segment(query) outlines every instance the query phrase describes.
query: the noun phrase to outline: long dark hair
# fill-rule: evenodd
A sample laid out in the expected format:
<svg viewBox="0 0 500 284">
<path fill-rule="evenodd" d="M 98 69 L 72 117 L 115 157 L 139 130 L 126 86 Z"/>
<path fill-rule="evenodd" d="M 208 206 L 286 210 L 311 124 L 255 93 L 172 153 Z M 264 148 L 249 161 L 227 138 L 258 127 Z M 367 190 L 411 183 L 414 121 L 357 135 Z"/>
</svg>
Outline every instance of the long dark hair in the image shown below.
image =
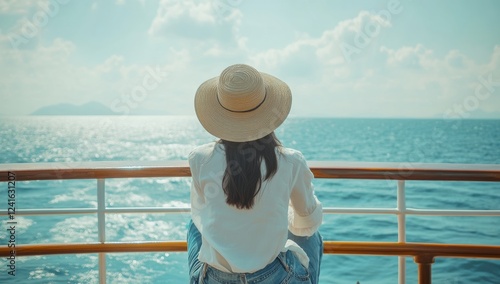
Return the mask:
<svg viewBox="0 0 500 284">
<path fill-rule="evenodd" d="M 254 204 L 254 198 L 260 192 L 262 181 L 269 179 L 276 173 L 278 165 L 275 149 L 282 145 L 273 132 L 257 140 L 246 142 L 234 142 L 223 140 L 218 141 L 225 147 L 226 165 L 226 169 L 223 176 L 222 185 L 226 198 L 226 203 L 234 206 L 239 209 L 251 209 Z M 264 160 L 266 167 L 266 173 L 264 179 L 262 179 L 261 172 L 261 168 L 262 160 Z"/>
</svg>

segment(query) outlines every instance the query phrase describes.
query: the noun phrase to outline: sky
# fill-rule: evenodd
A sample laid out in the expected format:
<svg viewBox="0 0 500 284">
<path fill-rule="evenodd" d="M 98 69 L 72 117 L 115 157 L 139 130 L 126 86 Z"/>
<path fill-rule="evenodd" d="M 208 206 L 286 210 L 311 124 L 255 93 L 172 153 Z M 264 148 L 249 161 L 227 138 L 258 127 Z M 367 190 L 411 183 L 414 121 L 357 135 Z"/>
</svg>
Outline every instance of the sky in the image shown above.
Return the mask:
<svg viewBox="0 0 500 284">
<path fill-rule="evenodd" d="M 258 70 L 278 77 L 289 85 L 293 95 L 292 116 L 327 117 L 420 118 L 500 118 L 500 1 L 426 0 L 341 1 L 321 0 L 316 1 L 294 0 L 285 1 L 241 0 L 174 1 L 170 0 L 40 0 L 36 1 L 0 0 L 0 115 L 27 115 L 44 106 L 65 103 L 80 105 L 90 102 L 98 102 L 123 115 L 143 114 L 194 115 L 193 101 L 196 90 L 201 83 L 220 74 L 227 66 L 238 63 L 249 64 Z"/>
</svg>

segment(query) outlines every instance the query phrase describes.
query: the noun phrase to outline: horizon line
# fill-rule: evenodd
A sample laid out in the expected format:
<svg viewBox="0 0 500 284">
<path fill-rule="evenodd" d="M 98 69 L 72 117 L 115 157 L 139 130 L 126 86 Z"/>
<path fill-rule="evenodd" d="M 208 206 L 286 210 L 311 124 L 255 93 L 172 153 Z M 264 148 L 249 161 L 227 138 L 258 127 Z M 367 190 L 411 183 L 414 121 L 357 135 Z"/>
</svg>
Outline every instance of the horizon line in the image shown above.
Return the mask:
<svg viewBox="0 0 500 284">
<path fill-rule="evenodd" d="M 389 117 L 380 117 L 376 116 L 372 117 L 368 116 L 325 116 L 293 115 L 289 115 L 288 118 L 301 118 L 332 119 L 400 119 L 423 120 L 429 119 L 436 120 L 445 120 L 449 121 L 468 120 L 500 120 L 500 117 L 479 117 L 457 118 L 429 117 L 403 117 L 399 116 Z M 90 117 L 94 116 L 119 117 L 159 117 L 163 116 L 168 117 L 191 117 L 195 118 L 197 116 L 193 114 L 190 115 L 188 114 L 125 114 L 81 114 L 77 115 L 57 114 L 24 114 L 12 115 L 0 114 L 0 117 Z"/>
</svg>

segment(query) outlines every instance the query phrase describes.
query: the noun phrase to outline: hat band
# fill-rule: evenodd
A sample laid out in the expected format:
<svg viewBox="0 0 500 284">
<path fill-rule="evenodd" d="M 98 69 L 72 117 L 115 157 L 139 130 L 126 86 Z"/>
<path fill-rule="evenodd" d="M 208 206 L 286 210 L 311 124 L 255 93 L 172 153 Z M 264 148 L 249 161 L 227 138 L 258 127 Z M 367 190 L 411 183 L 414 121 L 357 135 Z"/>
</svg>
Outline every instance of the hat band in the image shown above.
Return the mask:
<svg viewBox="0 0 500 284">
<path fill-rule="evenodd" d="M 267 90 L 262 101 L 255 107 L 251 109 L 247 110 L 240 111 L 228 109 L 229 108 L 224 107 L 220 101 L 218 96 L 216 96 L 217 98 L 217 100 L 220 106 L 226 110 L 227 110 L 231 112 L 240 113 L 244 113 L 253 111 L 260 107 L 264 102 L 266 100 L 267 94 Z"/>
</svg>

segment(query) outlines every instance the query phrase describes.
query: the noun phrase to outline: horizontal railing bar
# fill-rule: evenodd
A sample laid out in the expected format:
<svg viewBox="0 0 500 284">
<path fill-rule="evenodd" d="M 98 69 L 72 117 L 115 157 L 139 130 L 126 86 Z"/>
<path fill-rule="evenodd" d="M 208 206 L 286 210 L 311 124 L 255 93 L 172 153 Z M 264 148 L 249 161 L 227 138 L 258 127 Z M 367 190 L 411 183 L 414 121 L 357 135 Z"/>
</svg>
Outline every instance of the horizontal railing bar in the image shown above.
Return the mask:
<svg viewBox="0 0 500 284">
<path fill-rule="evenodd" d="M 398 214 L 398 210 L 397 209 L 387 208 L 346 208 L 330 207 L 327 207 L 323 208 L 323 213 L 326 214 Z"/>
<path fill-rule="evenodd" d="M 97 208 L 58 208 L 56 209 L 17 209 L 15 213 L 15 214 L 19 216 L 24 215 L 54 215 L 77 214 L 94 214 L 97 212 Z M 0 210 L 0 215 L 7 215 L 7 211 L 3 210 L 1 212 Z"/>
<path fill-rule="evenodd" d="M 191 211 L 190 207 L 112 207 L 110 208 L 106 208 L 104 212 L 111 214 L 143 213 L 170 213 L 174 214 L 185 213 L 190 213 Z M 97 208 L 88 208 L 90 209 L 80 208 L 75 209 L 69 208 L 60 208 L 56 209 L 20 209 L 16 210 L 16 215 L 54 215 L 77 214 L 93 214 L 97 213 Z M 7 211 L 4 210 L 0 211 L 0 216 L 7 215 Z"/>
<path fill-rule="evenodd" d="M 192 208 L 188 207 L 175 207 L 169 208 L 157 207 L 141 208 L 139 207 L 135 208 L 119 207 L 116 207 L 112 208 L 106 208 L 105 214 L 106 213 L 120 214 L 133 213 L 170 213 L 174 214 L 183 213 L 190 213 Z"/>
<path fill-rule="evenodd" d="M 416 209 L 408 208 L 400 211 L 395 208 L 394 209 L 388 208 L 345 208 L 327 207 L 323 209 L 323 213 L 328 214 L 392 214 L 420 215 L 437 216 L 500 216 L 500 210 L 454 210 Z"/>
<path fill-rule="evenodd" d="M 428 181 L 432 180 L 445 181 L 500 181 L 500 164 L 476 164 L 426 163 L 414 163 L 404 162 L 396 163 L 392 162 L 388 163 L 372 162 L 346 162 L 324 161 L 312 161 L 308 163 L 316 178 L 345 179 L 372 179 L 395 180 L 424 180 Z"/>
<path fill-rule="evenodd" d="M 103 161 L 99 162 L 82 162 L 60 163 L 28 163 L 0 164 L 0 181 L 6 181 L 8 178 L 8 172 L 14 172 L 16 181 L 27 180 L 52 180 L 75 179 L 94 179 L 117 178 L 134 178 L 157 177 L 188 177 L 191 175 L 187 161 L 150 161 L 146 162 L 142 161 Z"/>
<path fill-rule="evenodd" d="M 404 214 L 411 215 L 418 215 L 439 216 L 500 216 L 500 210 L 436 210 L 416 209 L 407 209 Z"/>
<path fill-rule="evenodd" d="M 500 216 L 500 210 L 440 210 L 414 209 L 408 208 L 405 210 L 400 212 L 395 208 L 352 208 L 330 207 L 326 207 L 322 209 L 324 214 L 371 214 L 394 215 L 398 214 L 417 215 L 440 216 Z M 190 213 L 191 211 L 190 207 L 109 207 L 105 209 L 105 214 L 120 214 L 143 213 L 166 213 L 171 214 Z M 58 208 L 56 209 L 20 209 L 16 210 L 16 215 L 53 215 L 76 214 L 93 214 L 97 213 L 97 208 Z M 0 211 L 0 216 L 7 216 L 7 211 Z"/>
<path fill-rule="evenodd" d="M 45 244 L 23 245 L 16 245 L 16 257 L 23 256 L 45 255 L 64 254 L 100 253 L 145 252 L 160 252 L 164 251 L 173 252 L 184 252 L 188 249 L 185 241 L 167 241 L 165 242 L 144 242 L 122 243 L 113 243 L 109 242 L 101 243 L 83 243 L 61 244 Z M 9 256 L 10 249 L 3 245 L 0 249 L 0 257 Z"/>
<path fill-rule="evenodd" d="M 442 164 L 397 162 L 387 163 L 362 162 L 318 161 L 310 161 L 309 165 L 316 178 L 351 179 L 415 180 L 482 181 L 500 181 L 500 164 Z M 123 178 L 168 177 L 187 177 L 191 175 L 187 161 L 110 161 L 108 162 L 83 162 L 61 163 L 28 163 L 0 164 L 0 181 L 8 181 L 8 172 L 14 172 L 16 181 L 37 180 L 86 179 Z"/>
<path fill-rule="evenodd" d="M 400 256 L 413 256 L 424 255 L 438 257 L 483 258 L 491 258 L 500 259 L 500 246 L 486 245 L 448 244 L 424 243 L 369 242 L 354 242 L 332 241 L 324 241 L 324 252 L 328 254 L 371 255 Z M 163 242 L 149 242 L 115 243 L 111 242 L 101 243 L 46 244 L 22 245 L 16 245 L 16 256 L 30 256 L 39 255 L 62 254 L 101 253 L 118 253 L 141 252 L 185 252 L 187 248 L 186 241 L 167 241 Z M 9 256 L 11 248 L 2 245 L 0 252 L 1 257 Z"/>
<path fill-rule="evenodd" d="M 383 242 L 351 242 L 329 241 L 324 241 L 324 252 L 330 254 L 346 254 L 369 255 L 405 256 L 410 256 L 427 255 L 437 257 L 484 258 L 491 258 L 500 259 L 500 246 L 492 245 L 476 245 L 454 244 L 419 243 L 405 243 Z"/>
</svg>

